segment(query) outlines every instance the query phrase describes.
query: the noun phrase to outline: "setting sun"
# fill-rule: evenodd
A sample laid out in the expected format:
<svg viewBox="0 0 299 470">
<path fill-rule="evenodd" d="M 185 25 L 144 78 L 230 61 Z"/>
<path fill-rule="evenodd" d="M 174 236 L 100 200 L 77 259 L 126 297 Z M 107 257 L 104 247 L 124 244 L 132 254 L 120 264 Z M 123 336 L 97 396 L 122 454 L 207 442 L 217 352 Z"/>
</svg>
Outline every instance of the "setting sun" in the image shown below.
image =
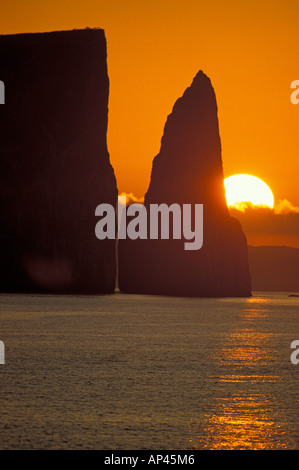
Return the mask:
<svg viewBox="0 0 299 470">
<path fill-rule="evenodd" d="M 241 208 L 249 204 L 256 206 L 265 206 L 271 208 L 274 206 L 274 197 L 272 192 L 268 185 L 258 177 L 246 174 L 238 174 L 229 177 L 224 180 L 224 184 L 226 192 L 226 197 L 228 206 L 233 206 L 237 208 Z"/>
</svg>

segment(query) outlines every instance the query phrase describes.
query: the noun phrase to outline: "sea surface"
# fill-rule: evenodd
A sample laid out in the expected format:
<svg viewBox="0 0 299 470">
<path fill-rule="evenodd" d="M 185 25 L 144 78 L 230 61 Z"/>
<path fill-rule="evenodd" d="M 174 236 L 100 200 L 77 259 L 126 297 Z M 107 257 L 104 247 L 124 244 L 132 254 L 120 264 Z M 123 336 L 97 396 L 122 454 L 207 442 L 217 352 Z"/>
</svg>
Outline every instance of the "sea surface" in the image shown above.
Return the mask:
<svg viewBox="0 0 299 470">
<path fill-rule="evenodd" d="M 299 339 L 299 298 L 282 294 L 254 293 L 253 298 L 197 299 L 117 294 L 104 296 L 0 295 L 0 339 L 5 343 L 5 364 L 0 365 L 0 449 L 79 449 L 131 450 L 262 449 L 299 449 L 299 366 L 291 363 L 291 342 Z"/>
</svg>

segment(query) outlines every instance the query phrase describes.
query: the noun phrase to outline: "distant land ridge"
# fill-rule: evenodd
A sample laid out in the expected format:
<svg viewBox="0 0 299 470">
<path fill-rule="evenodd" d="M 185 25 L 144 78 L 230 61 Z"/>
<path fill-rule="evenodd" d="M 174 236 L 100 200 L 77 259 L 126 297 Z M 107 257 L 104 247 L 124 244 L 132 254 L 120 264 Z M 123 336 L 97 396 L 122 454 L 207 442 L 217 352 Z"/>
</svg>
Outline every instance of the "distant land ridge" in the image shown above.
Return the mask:
<svg viewBox="0 0 299 470">
<path fill-rule="evenodd" d="M 282 292 L 295 292 L 299 293 L 299 248 L 296 248 L 284 246 L 249 246 L 248 248 L 250 269 L 252 282 L 252 290 L 257 291 Z"/>
</svg>

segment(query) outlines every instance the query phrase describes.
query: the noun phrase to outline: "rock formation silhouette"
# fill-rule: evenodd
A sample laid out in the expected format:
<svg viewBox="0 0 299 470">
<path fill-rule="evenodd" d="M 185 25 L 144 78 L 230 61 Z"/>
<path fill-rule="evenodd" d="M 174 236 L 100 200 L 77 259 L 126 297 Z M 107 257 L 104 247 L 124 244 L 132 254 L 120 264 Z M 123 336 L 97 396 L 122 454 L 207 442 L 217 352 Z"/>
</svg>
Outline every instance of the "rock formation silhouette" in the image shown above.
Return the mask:
<svg viewBox="0 0 299 470">
<path fill-rule="evenodd" d="M 0 106 L 0 200 L 1 222 L 0 265 L 0 290 L 19 292 L 109 293 L 114 291 L 116 266 L 115 240 L 98 241 L 95 236 L 95 207 L 103 202 L 116 206 L 118 193 L 113 169 L 110 163 L 106 140 L 108 108 L 109 80 L 107 72 L 106 43 L 104 31 L 100 28 L 46 33 L 0 36 L 0 77 L 5 85 L 5 105 Z"/>
<path fill-rule="evenodd" d="M 177 101 L 166 123 L 159 153 L 154 159 L 150 183 L 144 202 L 148 214 L 151 204 L 173 203 L 186 204 L 203 204 L 203 247 L 197 251 L 184 251 L 184 240 L 139 240 L 119 240 L 119 287 L 122 292 L 182 296 L 216 297 L 223 296 L 251 296 L 251 287 L 246 238 L 238 221 L 230 216 L 226 204 L 218 120 L 218 114 L 215 94 L 209 78 L 201 70 L 194 79 L 191 85 Z"/>
</svg>

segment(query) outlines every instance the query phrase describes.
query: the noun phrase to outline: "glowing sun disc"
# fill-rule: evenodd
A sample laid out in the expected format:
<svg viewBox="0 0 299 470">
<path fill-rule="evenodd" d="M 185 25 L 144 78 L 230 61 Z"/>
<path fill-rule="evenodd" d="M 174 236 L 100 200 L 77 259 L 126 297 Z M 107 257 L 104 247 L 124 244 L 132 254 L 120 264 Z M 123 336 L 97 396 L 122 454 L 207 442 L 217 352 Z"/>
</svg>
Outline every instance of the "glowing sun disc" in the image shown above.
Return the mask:
<svg viewBox="0 0 299 470">
<path fill-rule="evenodd" d="M 248 203 L 257 206 L 265 206 L 270 208 L 274 208 L 274 197 L 272 192 L 268 185 L 264 181 L 257 177 L 246 174 L 239 174 L 228 177 L 224 180 L 224 184 L 226 193 L 226 197 L 228 206 L 239 206 Z"/>
</svg>

